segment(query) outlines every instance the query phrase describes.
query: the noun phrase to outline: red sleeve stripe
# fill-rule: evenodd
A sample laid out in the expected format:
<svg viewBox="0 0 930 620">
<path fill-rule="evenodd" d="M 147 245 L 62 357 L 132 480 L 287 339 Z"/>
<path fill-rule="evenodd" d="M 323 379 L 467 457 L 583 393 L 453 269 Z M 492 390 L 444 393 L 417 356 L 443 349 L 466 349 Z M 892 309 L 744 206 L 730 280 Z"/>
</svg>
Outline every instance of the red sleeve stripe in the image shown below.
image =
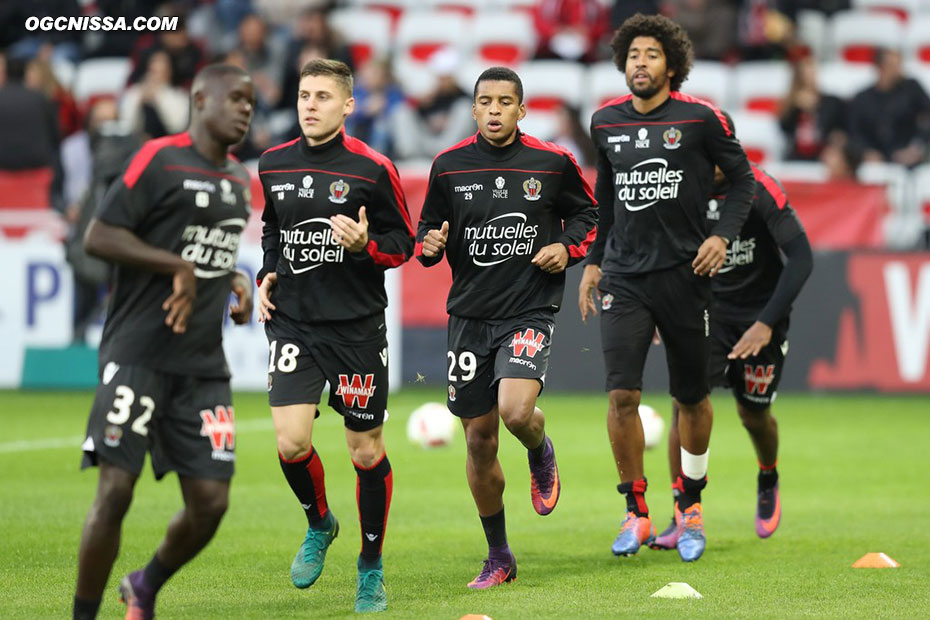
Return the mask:
<svg viewBox="0 0 930 620">
<path fill-rule="evenodd" d="M 773 178 L 757 167 L 751 164 L 752 171 L 757 182 L 761 183 L 774 199 L 777 207 L 782 210 L 787 203 L 787 198 L 785 194 L 774 178 Z"/>
<path fill-rule="evenodd" d="M 399 176 L 393 163 L 389 158 L 378 152 L 362 141 L 344 134 L 344 147 L 351 152 L 367 157 L 385 168 L 388 173 L 397 207 L 411 237 L 415 236 L 407 207 L 405 198 Z"/>
<path fill-rule="evenodd" d="M 600 106 L 598 107 L 596 111 L 608 107 L 621 104 L 626 102 L 632 99 L 633 95 L 631 93 L 626 95 L 620 96 L 609 100 Z"/>
<path fill-rule="evenodd" d="M 713 105 L 711 102 L 676 91 L 672 91 L 670 94 L 671 98 L 688 103 L 694 103 L 706 106 L 712 110 L 720 122 L 724 129 L 727 136 L 732 136 L 733 133 L 720 109 Z"/>
<path fill-rule="evenodd" d="M 129 189 L 133 188 L 140 177 L 151 161 L 160 150 L 167 147 L 186 147 L 192 144 L 190 136 L 188 132 L 183 133 L 150 140 L 145 143 L 134 156 L 123 176 L 123 181 Z"/>
<path fill-rule="evenodd" d="M 528 147 L 551 152 L 565 156 L 569 159 L 574 166 L 579 177 L 584 191 L 593 204 L 597 204 L 592 190 L 575 159 L 571 152 L 563 147 L 550 142 L 547 142 L 526 134 L 521 134 L 521 141 Z"/>
<path fill-rule="evenodd" d="M 569 255 L 573 258 L 584 258 L 587 254 L 588 248 L 595 239 L 597 234 L 597 228 L 595 225 L 587 234 L 578 246 L 574 245 L 568 246 Z"/>
<path fill-rule="evenodd" d="M 288 147 L 297 143 L 300 139 L 300 137 L 294 139 L 278 145 L 271 147 L 262 153 L 262 155 L 278 150 Z"/>
<path fill-rule="evenodd" d="M 402 254 L 392 254 L 380 252 L 378 249 L 377 242 L 373 240 L 369 240 L 366 249 L 368 253 L 372 258 L 376 264 L 388 267 L 396 267 L 404 263 L 407 258 Z"/>
</svg>

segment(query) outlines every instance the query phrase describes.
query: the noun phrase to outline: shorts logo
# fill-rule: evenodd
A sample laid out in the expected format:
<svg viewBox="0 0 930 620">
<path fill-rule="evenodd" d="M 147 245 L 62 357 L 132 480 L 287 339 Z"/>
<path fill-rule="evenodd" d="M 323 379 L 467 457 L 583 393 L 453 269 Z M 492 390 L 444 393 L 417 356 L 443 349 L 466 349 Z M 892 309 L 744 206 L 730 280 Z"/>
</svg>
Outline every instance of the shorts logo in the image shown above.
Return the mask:
<svg viewBox="0 0 930 620">
<path fill-rule="evenodd" d="M 345 374 L 339 374 L 339 385 L 336 394 L 342 397 L 345 407 L 349 408 L 357 405 L 360 409 L 366 409 L 370 398 L 374 395 L 376 387 L 373 383 L 374 378 L 374 374 L 366 374 L 364 377 L 364 384 L 362 377 L 358 374 L 353 374 L 351 379 Z"/>
<path fill-rule="evenodd" d="M 744 377 L 747 395 L 756 393 L 764 396 L 774 379 L 774 372 L 775 366 L 772 364 L 765 366 L 761 365 L 753 366 L 749 364 L 744 364 Z"/>
<path fill-rule="evenodd" d="M 273 386 L 273 374 L 269 372 L 268 376 L 267 385 L 267 391 L 271 393 Z"/>
<path fill-rule="evenodd" d="M 108 362 L 103 371 L 102 376 L 102 383 L 107 386 L 112 380 L 118 372 L 120 367 L 117 363 L 113 362 Z"/>
<path fill-rule="evenodd" d="M 614 299 L 613 294 L 607 294 L 602 297 L 601 306 L 604 311 L 608 310 L 612 307 L 612 303 Z"/>
<path fill-rule="evenodd" d="M 106 427 L 104 435 L 104 443 L 108 446 L 114 448 L 119 446 L 123 432 L 121 427 L 116 425 L 111 424 Z"/>
<path fill-rule="evenodd" d="M 448 397 L 450 402 L 454 402 L 456 399 L 456 390 L 454 386 L 450 385 L 448 387 Z"/>
<path fill-rule="evenodd" d="M 388 363 L 388 354 L 386 346 L 383 350 L 379 352 L 379 357 L 384 367 L 387 367 Z"/>
<path fill-rule="evenodd" d="M 676 128 L 671 127 L 663 133 L 663 146 L 665 149 L 672 150 L 678 149 L 681 145 L 682 132 Z"/>
<path fill-rule="evenodd" d="M 330 184 L 329 188 L 330 192 L 329 200 L 336 204 L 342 204 L 346 202 L 346 197 L 350 189 L 350 185 L 341 179 Z"/>
<path fill-rule="evenodd" d="M 542 182 L 532 177 L 523 183 L 523 188 L 525 192 L 524 198 L 529 201 L 535 201 L 539 200 L 541 196 Z"/>
<path fill-rule="evenodd" d="M 536 333 L 533 328 L 527 328 L 524 332 L 516 332 L 510 345 L 512 347 L 514 356 L 519 357 L 526 351 L 528 357 L 533 358 L 542 347 L 545 336 L 543 332 Z"/>
<path fill-rule="evenodd" d="M 199 435 L 209 438 L 213 450 L 212 458 L 216 460 L 232 461 L 234 457 L 231 452 L 235 447 L 234 408 L 218 405 L 213 410 L 207 409 L 201 410 L 202 427 Z"/>
</svg>

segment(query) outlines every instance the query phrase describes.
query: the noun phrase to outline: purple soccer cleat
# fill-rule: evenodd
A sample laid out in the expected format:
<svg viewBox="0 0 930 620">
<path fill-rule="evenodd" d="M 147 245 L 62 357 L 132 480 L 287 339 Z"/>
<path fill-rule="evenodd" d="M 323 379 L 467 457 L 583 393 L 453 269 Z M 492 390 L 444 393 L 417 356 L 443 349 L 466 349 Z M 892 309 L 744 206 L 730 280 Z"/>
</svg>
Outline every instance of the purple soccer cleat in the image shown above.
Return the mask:
<svg viewBox="0 0 930 620">
<path fill-rule="evenodd" d="M 545 439 L 546 447 L 544 455 L 537 464 L 530 456 L 529 463 L 531 479 L 531 497 L 534 508 L 538 514 L 544 516 L 549 514 L 554 510 L 560 495 L 560 480 L 553 446 L 550 438 L 547 435 Z"/>
<path fill-rule="evenodd" d="M 484 562 L 483 567 L 479 574 L 468 584 L 468 588 L 481 590 L 486 589 L 516 580 L 517 574 L 517 565 L 514 557 L 511 553 L 509 559 L 500 559 L 489 556 Z"/>
<path fill-rule="evenodd" d="M 142 569 L 129 574 L 122 579 L 119 585 L 120 600 L 127 605 L 125 620 L 149 620 L 154 619 L 155 597 L 144 583 Z"/>
</svg>

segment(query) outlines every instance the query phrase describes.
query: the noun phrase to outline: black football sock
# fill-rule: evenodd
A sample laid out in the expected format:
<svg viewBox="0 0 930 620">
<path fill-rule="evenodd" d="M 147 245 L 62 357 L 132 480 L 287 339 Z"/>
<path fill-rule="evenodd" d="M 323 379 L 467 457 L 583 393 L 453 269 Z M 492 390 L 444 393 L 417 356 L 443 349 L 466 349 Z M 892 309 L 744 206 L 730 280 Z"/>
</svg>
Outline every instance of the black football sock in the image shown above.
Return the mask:
<svg viewBox="0 0 930 620">
<path fill-rule="evenodd" d="M 150 561 L 143 569 L 143 578 L 145 585 L 149 587 L 151 596 L 155 596 L 160 589 L 164 584 L 177 570 L 177 568 L 170 568 L 164 565 L 155 553 Z"/>
<path fill-rule="evenodd" d="M 649 517 L 649 511 L 644 497 L 647 487 L 647 479 L 644 478 L 619 484 L 616 489 L 626 497 L 627 513 L 631 512 L 640 517 Z"/>
<path fill-rule="evenodd" d="M 94 620 L 96 617 L 101 603 L 101 599 L 85 599 L 75 596 L 73 604 L 73 620 Z"/>
<path fill-rule="evenodd" d="M 391 502 L 393 487 L 393 476 L 391 466 L 386 454 L 373 466 L 366 469 L 354 462 L 357 475 L 357 499 L 362 536 L 361 561 L 370 565 L 379 561 Z"/>
<path fill-rule="evenodd" d="M 497 513 L 487 517 L 479 515 L 485 534 L 489 549 L 506 547 L 508 546 L 507 539 L 504 507 Z"/>
<path fill-rule="evenodd" d="M 776 468 L 773 466 L 770 468 L 760 468 L 758 476 L 758 491 L 760 492 L 772 489 L 778 483 L 778 473 Z"/>
<path fill-rule="evenodd" d="M 311 448 L 310 452 L 307 456 L 293 461 L 289 461 L 279 454 L 280 466 L 292 490 L 305 511 L 310 526 L 318 529 L 323 528 L 331 521 L 328 519 L 329 513 L 326 497 L 324 469 L 320 458 L 315 449 Z"/>
<path fill-rule="evenodd" d="M 680 511 L 684 512 L 693 505 L 701 502 L 701 492 L 707 483 L 707 475 L 698 480 L 692 479 L 682 474 L 680 478 L 682 482 L 682 492 L 678 498 L 678 506 Z"/>
</svg>

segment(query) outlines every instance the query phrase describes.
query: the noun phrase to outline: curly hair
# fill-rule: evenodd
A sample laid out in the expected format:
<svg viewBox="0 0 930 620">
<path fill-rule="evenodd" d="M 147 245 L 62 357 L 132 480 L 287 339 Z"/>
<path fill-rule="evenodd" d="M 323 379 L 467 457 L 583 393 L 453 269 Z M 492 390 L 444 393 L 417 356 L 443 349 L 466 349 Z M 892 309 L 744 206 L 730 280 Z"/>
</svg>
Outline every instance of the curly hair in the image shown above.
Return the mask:
<svg viewBox="0 0 930 620">
<path fill-rule="evenodd" d="M 694 56 L 692 43 L 686 32 L 680 25 L 666 17 L 659 15 L 644 15 L 639 13 L 627 19 L 616 31 L 611 41 L 614 62 L 620 72 L 625 73 L 626 61 L 630 45 L 635 38 L 642 36 L 655 38 L 662 45 L 666 58 L 667 68 L 675 72 L 670 81 L 670 90 L 678 91 L 690 72 Z"/>
</svg>

